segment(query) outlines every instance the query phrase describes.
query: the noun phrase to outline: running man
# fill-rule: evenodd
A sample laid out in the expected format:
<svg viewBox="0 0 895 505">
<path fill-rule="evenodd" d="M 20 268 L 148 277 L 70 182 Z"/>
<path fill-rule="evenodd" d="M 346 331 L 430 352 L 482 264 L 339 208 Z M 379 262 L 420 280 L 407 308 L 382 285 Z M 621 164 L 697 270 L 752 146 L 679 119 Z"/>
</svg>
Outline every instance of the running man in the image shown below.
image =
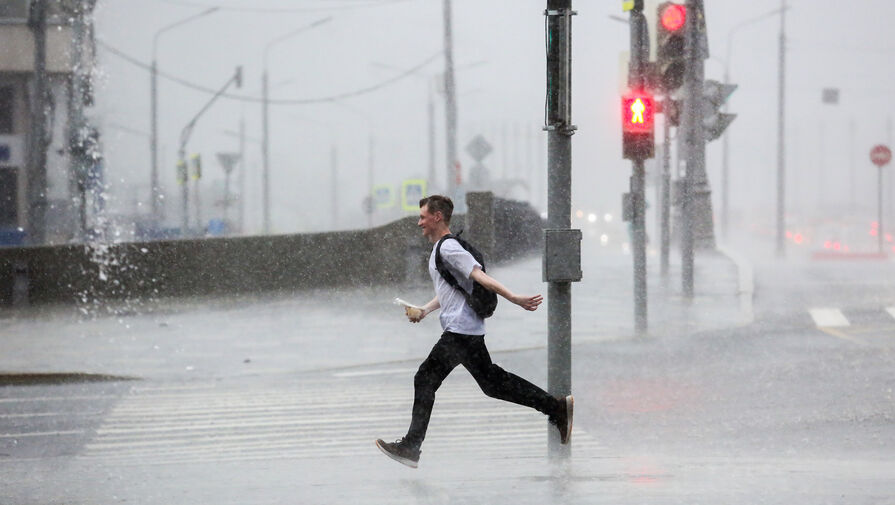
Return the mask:
<svg viewBox="0 0 895 505">
<path fill-rule="evenodd" d="M 429 272 L 434 284 L 436 296 L 420 309 L 406 308 L 407 318 L 416 324 L 435 310 L 441 309 L 440 318 L 443 333 L 425 361 L 420 366 L 414 378 L 415 392 L 410 426 L 406 436 L 392 443 L 378 439 L 375 444 L 386 455 L 399 462 L 413 468 L 417 466 L 435 398 L 435 393 L 445 379 L 458 364 L 462 364 L 470 373 L 487 396 L 529 407 L 546 415 L 559 432 L 562 444 L 568 444 L 571 435 L 573 414 L 573 397 L 555 398 L 540 388 L 493 363 L 484 341 L 485 323 L 467 303 L 466 297 L 442 278 L 435 266 L 436 247 L 440 240 L 451 233 L 449 227 L 453 206 L 451 199 L 440 194 L 421 199 L 418 225 L 427 239 L 434 244 L 429 259 Z M 470 294 L 474 281 L 528 311 L 535 311 L 544 299 L 541 295 L 517 295 L 482 270 L 482 265 L 455 240 L 448 238 L 442 242 L 440 252 L 442 260 L 464 290 Z"/>
</svg>

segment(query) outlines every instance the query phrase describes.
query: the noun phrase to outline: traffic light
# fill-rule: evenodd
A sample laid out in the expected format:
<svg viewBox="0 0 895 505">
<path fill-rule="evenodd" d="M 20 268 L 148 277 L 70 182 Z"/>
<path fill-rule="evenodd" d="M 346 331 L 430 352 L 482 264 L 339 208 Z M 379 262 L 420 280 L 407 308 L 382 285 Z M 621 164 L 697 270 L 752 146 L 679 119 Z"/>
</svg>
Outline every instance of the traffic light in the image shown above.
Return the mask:
<svg viewBox="0 0 895 505">
<path fill-rule="evenodd" d="M 659 88 L 668 94 L 676 90 L 683 84 L 686 67 L 685 52 L 685 30 L 687 22 L 686 6 L 665 1 L 658 6 L 657 19 L 657 67 Z"/>
<path fill-rule="evenodd" d="M 705 80 L 703 90 L 703 108 L 702 113 L 704 134 L 706 141 L 711 141 L 720 137 L 725 130 L 732 122 L 736 118 L 736 114 L 720 112 L 720 108 L 737 88 L 737 84 L 725 84 L 712 80 Z"/>
<path fill-rule="evenodd" d="M 623 146 L 623 157 L 627 159 L 643 160 L 654 156 L 654 127 L 655 103 L 652 95 L 638 89 L 622 96 Z"/>
</svg>

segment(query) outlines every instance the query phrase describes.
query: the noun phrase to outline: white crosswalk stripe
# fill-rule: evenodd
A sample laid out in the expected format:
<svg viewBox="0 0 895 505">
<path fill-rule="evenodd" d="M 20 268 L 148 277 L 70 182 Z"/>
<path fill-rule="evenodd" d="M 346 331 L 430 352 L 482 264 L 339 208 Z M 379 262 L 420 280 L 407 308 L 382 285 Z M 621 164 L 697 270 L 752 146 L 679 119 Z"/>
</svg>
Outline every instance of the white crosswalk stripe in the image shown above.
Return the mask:
<svg viewBox="0 0 895 505">
<path fill-rule="evenodd" d="M 79 458 L 117 465 L 129 465 L 216 462 L 337 456 L 368 455 L 376 451 L 373 442 L 376 438 L 397 438 L 405 432 L 410 420 L 412 383 L 377 383 L 371 389 L 364 373 L 330 380 L 280 386 L 263 392 L 223 390 L 205 387 L 135 388 L 112 410 Z M 533 410 L 485 397 L 471 378 L 458 374 L 449 378 L 439 390 L 424 449 L 427 456 L 445 453 L 483 452 L 502 458 L 544 456 L 547 436 L 546 418 Z M 593 438 L 577 426 L 574 430 L 573 448 L 593 452 L 598 446 Z"/>
<path fill-rule="evenodd" d="M 813 308 L 809 310 L 809 312 L 816 326 L 823 328 L 824 327 L 843 327 L 851 325 L 848 320 L 840 310 L 836 308 Z"/>
<path fill-rule="evenodd" d="M 887 307 L 886 309 L 886 311 L 894 320 L 895 318 L 895 306 L 891 307 Z"/>
</svg>

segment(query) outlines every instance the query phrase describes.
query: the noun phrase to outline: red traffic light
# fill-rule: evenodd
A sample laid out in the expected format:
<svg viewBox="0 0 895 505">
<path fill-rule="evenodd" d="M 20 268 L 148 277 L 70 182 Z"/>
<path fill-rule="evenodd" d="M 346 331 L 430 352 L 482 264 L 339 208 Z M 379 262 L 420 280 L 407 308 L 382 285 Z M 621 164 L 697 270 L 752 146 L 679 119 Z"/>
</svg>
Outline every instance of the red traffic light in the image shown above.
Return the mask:
<svg viewBox="0 0 895 505">
<path fill-rule="evenodd" d="M 633 133 L 650 133 L 654 131 L 654 122 L 655 104 L 652 96 L 645 93 L 631 93 L 623 96 L 622 101 L 623 131 Z"/>
<path fill-rule="evenodd" d="M 660 16 L 661 26 L 670 32 L 678 31 L 686 24 L 686 8 L 684 5 L 674 4 L 667 4 L 662 11 Z"/>
</svg>

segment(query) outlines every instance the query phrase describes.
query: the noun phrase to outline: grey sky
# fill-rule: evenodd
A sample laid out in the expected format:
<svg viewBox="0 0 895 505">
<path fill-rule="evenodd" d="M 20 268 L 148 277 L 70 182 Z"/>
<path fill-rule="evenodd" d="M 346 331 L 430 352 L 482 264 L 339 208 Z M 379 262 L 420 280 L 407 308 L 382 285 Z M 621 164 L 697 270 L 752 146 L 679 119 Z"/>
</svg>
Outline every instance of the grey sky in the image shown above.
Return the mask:
<svg viewBox="0 0 895 505">
<path fill-rule="evenodd" d="M 215 4 L 223 10 L 162 35 L 157 58 L 161 70 L 214 89 L 225 83 L 237 65 L 244 65 L 244 86 L 237 94 L 261 97 L 261 55 L 267 41 L 323 17 L 333 16 L 333 21 L 283 42 L 269 52 L 271 98 L 312 98 L 363 88 L 396 75 L 375 62 L 408 69 L 442 50 L 442 1 L 432 0 L 377 2 L 358 0 L 101 0 L 97 12 L 97 36 L 105 43 L 148 64 L 153 34 L 161 27 Z M 852 117 L 856 125 L 856 162 L 861 200 L 873 199 L 875 175 L 865 155 L 871 144 L 886 139 L 886 117 L 892 115 L 895 90 L 891 65 L 895 44 L 889 24 L 895 7 L 882 0 L 853 4 L 839 2 L 794 0 L 787 17 L 789 41 L 787 88 L 788 160 L 792 198 L 790 206 L 816 207 L 818 197 L 817 166 L 824 166 L 824 201 L 831 201 L 846 184 L 850 150 L 848 124 Z M 366 192 L 367 138 L 371 129 L 376 135 L 376 182 L 398 186 L 403 178 L 426 175 L 426 78 L 410 77 L 373 93 L 345 100 L 344 105 L 271 106 L 271 149 L 273 173 L 274 229 L 281 231 L 320 229 L 328 226 L 330 145 L 338 146 L 343 226 L 363 226 L 359 202 Z M 505 160 L 524 174 L 538 161 L 538 148 L 511 140 L 512 153 L 501 141 L 519 131 L 541 143 L 545 80 L 543 0 L 454 0 L 455 58 L 457 64 L 485 62 L 457 72 L 461 148 L 477 133 L 484 133 L 497 149 L 485 162 L 500 176 Z M 618 212 L 631 166 L 621 159 L 619 124 L 620 53 L 628 47 L 628 29 L 608 15 L 622 15 L 620 1 L 578 0 L 573 28 L 573 119 L 579 130 L 573 139 L 573 201 L 576 209 Z M 731 128 L 734 210 L 763 205 L 758 217 L 771 220 L 776 149 L 777 34 L 780 20 L 775 17 L 739 30 L 732 41 L 731 76 L 741 86 L 731 99 L 731 111 L 740 115 Z M 149 132 L 149 73 L 100 48 L 101 80 L 97 112 L 104 122 Z M 237 130 L 240 113 L 244 113 L 249 136 L 260 137 L 261 106 L 222 99 L 198 123 L 188 150 L 203 153 L 207 185 L 222 177 L 213 153 L 237 149 L 237 141 L 223 130 Z M 209 96 L 160 79 L 161 174 L 170 198 L 176 195 L 173 183 L 177 141 L 181 129 Z M 137 193 L 148 193 L 149 153 L 147 136 L 107 128 L 106 144 L 113 184 L 138 186 Z M 733 2 L 707 1 L 707 22 L 712 56 L 724 57 L 729 30 L 742 21 L 778 8 L 778 1 Z M 250 224 L 259 222 L 260 148 L 250 141 L 248 195 Z M 438 178 L 444 179 L 443 117 L 440 102 L 436 109 Z M 720 141 L 709 145 L 709 178 L 717 194 Z M 820 96 L 822 87 L 841 88 L 839 106 L 822 106 Z M 723 66 L 716 58 L 706 62 L 706 76 L 721 79 Z M 444 68 L 440 57 L 420 72 L 433 76 Z M 461 160 L 467 169 L 473 161 L 462 152 Z"/>
</svg>

